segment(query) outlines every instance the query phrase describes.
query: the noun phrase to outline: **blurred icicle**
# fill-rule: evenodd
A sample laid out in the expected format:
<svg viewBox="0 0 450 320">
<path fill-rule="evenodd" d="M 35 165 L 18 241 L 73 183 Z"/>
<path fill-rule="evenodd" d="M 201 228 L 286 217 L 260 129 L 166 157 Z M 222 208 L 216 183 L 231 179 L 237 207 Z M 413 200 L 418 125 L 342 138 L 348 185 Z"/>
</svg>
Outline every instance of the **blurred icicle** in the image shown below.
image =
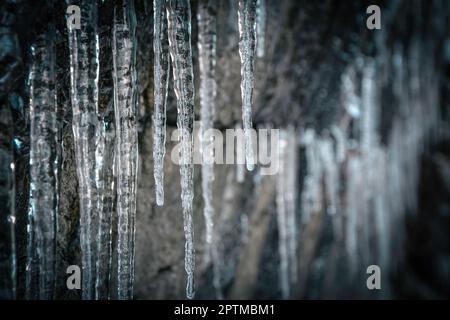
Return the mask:
<svg viewBox="0 0 450 320">
<path fill-rule="evenodd" d="M 4 299 L 16 299 L 16 252 L 15 229 L 16 214 L 15 213 L 15 172 L 14 159 L 13 136 L 13 120 L 10 108 L 7 106 L 0 107 L 0 176 L 2 177 L 0 181 L 0 203 L 2 204 L 0 208 L 0 232 L 2 241 L 0 241 L 0 274 L 2 274 L 0 281 L 0 291 Z"/>
<path fill-rule="evenodd" d="M 239 0 L 239 8 L 238 12 L 239 26 L 239 50 L 241 62 L 241 86 L 243 127 L 245 135 L 245 144 L 246 166 L 249 171 L 253 170 L 255 163 L 252 136 L 252 109 L 253 101 L 254 79 L 254 64 L 255 54 L 256 32 L 255 19 L 256 21 L 256 0 Z"/>
<path fill-rule="evenodd" d="M 257 57 L 260 58 L 264 57 L 265 51 L 265 45 L 266 13 L 266 9 L 265 0 L 257 0 L 256 9 L 256 33 L 257 41 L 256 45 Z"/>
<path fill-rule="evenodd" d="M 202 158 L 202 188 L 204 204 L 204 215 L 206 227 L 206 240 L 209 245 L 213 240 L 213 221 L 214 211 L 212 203 L 212 183 L 214 179 L 213 154 L 206 154 L 213 150 L 207 147 L 212 143 L 212 136 L 208 135 L 208 130 L 213 128 L 213 124 L 215 112 L 216 85 L 215 76 L 216 54 L 216 29 L 215 10 L 210 2 L 207 0 L 200 2 L 198 10 L 198 21 L 199 39 L 198 44 L 199 54 L 200 76 L 201 128 Z"/>
<path fill-rule="evenodd" d="M 131 299 L 133 295 L 134 269 L 134 252 L 135 230 L 137 174 L 138 161 L 137 98 L 136 49 L 137 44 L 135 32 L 136 24 L 134 1 L 124 1 L 121 6 L 116 7 L 114 11 L 113 37 L 112 42 L 114 72 L 113 70 L 115 118 L 117 146 L 116 155 L 117 181 L 118 242 L 118 285 L 117 289 L 118 299 Z"/>
<path fill-rule="evenodd" d="M 319 149 L 323 170 L 325 186 L 325 192 L 327 204 L 327 212 L 332 215 L 336 213 L 338 208 L 338 198 L 339 200 L 338 189 L 339 184 L 338 177 L 338 165 L 333 148 L 333 144 L 330 138 L 322 138 L 319 144 Z"/>
<path fill-rule="evenodd" d="M 154 40 L 153 44 L 154 52 L 154 101 L 153 128 L 153 145 L 154 173 L 156 196 L 156 202 L 158 206 L 164 205 L 164 163 L 166 135 L 166 112 L 170 62 L 168 44 L 166 0 L 153 0 L 154 18 Z"/>
<path fill-rule="evenodd" d="M 29 208 L 27 274 L 27 298 L 54 299 L 56 272 L 55 268 L 56 254 L 56 219 L 58 212 L 58 166 L 60 162 L 58 148 L 58 134 L 59 126 L 57 122 L 57 105 L 55 85 L 56 75 L 56 48 L 52 40 L 52 31 L 40 36 L 31 49 L 32 55 L 32 63 L 29 77 L 30 99 L 30 197 Z M 36 273 L 38 277 L 38 288 L 34 288 L 32 278 Z"/>
<path fill-rule="evenodd" d="M 204 214 L 206 229 L 206 239 L 208 250 L 208 255 L 212 257 L 213 271 L 213 285 L 215 288 L 217 298 L 221 299 L 222 297 L 219 271 L 218 266 L 216 237 L 214 231 L 214 221 L 213 192 L 214 170 L 214 154 L 210 153 L 214 150 L 208 146 L 213 142 L 213 138 L 208 131 L 213 128 L 215 113 L 216 83 L 215 77 L 216 59 L 216 10 L 214 1 L 204 0 L 199 3 L 197 16 L 198 24 L 198 40 L 200 75 L 201 129 L 202 165 L 202 189 L 204 204 Z"/>
<path fill-rule="evenodd" d="M 342 100 L 344 107 L 350 116 L 354 118 L 359 118 L 361 111 L 361 105 L 360 107 L 361 102 L 356 90 L 356 76 L 354 67 L 348 67 L 346 71 L 342 77 Z"/>
<path fill-rule="evenodd" d="M 306 129 L 302 137 L 302 145 L 304 146 L 306 155 L 306 164 L 307 170 L 304 183 L 304 189 L 301 198 L 303 216 L 302 218 L 303 222 L 308 222 L 312 213 L 318 212 L 321 208 L 321 186 L 320 181 L 322 172 L 320 155 L 318 147 L 318 139 L 314 130 L 312 129 Z"/>
<path fill-rule="evenodd" d="M 346 138 L 344 133 L 338 126 L 334 125 L 333 127 L 332 125 L 331 131 L 332 135 L 335 140 L 336 150 L 336 159 L 339 164 L 343 162 L 345 159 L 347 148 L 347 143 Z"/>
<path fill-rule="evenodd" d="M 345 197 L 346 209 L 345 207 L 346 217 L 346 229 L 345 244 L 350 263 L 349 268 L 351 276 L 353 276 L 357 270 L 359 261 L 358 258 L 358 215 L 363 215 L 362 208 L 364 201 L 360 193 L 365 187 L 363 182 L 362 169 L 362 165 L 359 157 L 354 155 L 348 159 L 345 176 L 347 180 L 346 186 Z"/>
<path fill-rule="evenodd" d="M 283 298 L 288 298 L 290 295 L 290 284 L 297 282 L 297 257 L 296 253 L 297 249 L 296 207 L 297 185 L 297 145 L 295 129 L 290 127 L 281 132 L 281 139 L 279 149 L 280 164 L 277 179 L 277 191 L 276 195 L 277 213 L 277 217 L 279 240 L 280 268 L 279 274 L 280 278 L 280 284 Z"/>
<path fill-rule="evenodd" d="M 184 230 L 186 239 L 185 248 L 185 268 L 187 275 L 186 295 L 188 299 L 193 299 L 195 294 L 194 283 L 195 256 L 194 241 L 194 230 L 192 213 L 193 191 L 193 175 L 194 171 L 193 158 L 193 132 L 194 110 L 194 85 L 191 44 L 191 13 L 190 2 L 187 0 L 169 0 L 167 8 L 169 39 L 169 48 L 172 62 L 175 93 L 177 98 L 177 125 L 181 142 L 181 155 L 180 164 L 181 186 L 181 195 L 183 211 Z"/>
</svg>

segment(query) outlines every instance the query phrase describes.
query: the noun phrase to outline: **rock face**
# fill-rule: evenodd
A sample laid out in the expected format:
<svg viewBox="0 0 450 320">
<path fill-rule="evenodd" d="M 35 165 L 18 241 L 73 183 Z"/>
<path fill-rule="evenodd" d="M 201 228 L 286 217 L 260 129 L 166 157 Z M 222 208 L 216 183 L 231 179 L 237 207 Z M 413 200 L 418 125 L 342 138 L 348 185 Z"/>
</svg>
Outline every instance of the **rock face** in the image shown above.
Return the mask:
<svg viewBox="0 0 450 320">
<path fill-rule="evenodd" d="M 448 297 L 450 277 L 448 222 L 449 210 L 449 133 L 444 129 L 449 120 L 450 55 L 449 50 L 450 9 L 448 1 L 380 1 L 383 30 L 367 30 L 366 23 L 368 1 L 266 1 L 266 29 L 264 58 L 256 58 L 253 121 L 255 128 L 295 129 L 297 144 L 288 146 L 298 153 L 297 185 L 294 196 L 297 231 L 296 269 L 289 282 L 289 298 L 361 298 Z M 70 96 L 69 50 L 64 2 L 49 0 L 36 5 L 28 1 L 7 0 L 0 3 L 0 165 L 0 198 L 15 202 L 15 241 L 10 240 L 10 205 L 0 209 L 0 298 L 14 298 L 11 288 L 16 279 L 16 298 L 23 299 L 26 295 L 27 232 L 29 197 L 29 89 L 26 82 L 31 62 L 30 48 L 40 34 L 52 26 L 57 55 L 56 92 L 61 119 L 61 157 L 59 205 L 56 244 L 56 299 L 81 299 L 81 291 L 66 288 L 66 268 L 70 265 L 81 265 L 79 200 Z M 206 247 L 200 165 L 195 165 L 193 202 L 196 261 L 196 298 L 282 298 L 284 294 L 280 285 L 282 257 L 279 253 L 280 230 L 277 175 L 261 175 L 260 166 L 251 172 L 246 171 L 244 182 L 238 182 L 236 165 L 215 165 L 213 191 L 217 256 L 211 258 Z M 134 299 L 185 299 L 184 239 L 179 167 L 170 159 L 178 143 L 170 139 L 176 127 L 177 115 L 172 73 L 170 77 L 167 111 L 167 137 L 165 163 L 165 199 L 163 207 L 156 206 L 152 153 L 153 73 L 153 10 L 151 1 L 135 0 L 137 51 L 139 160 L 137 192 Z M 217 1 L 217 88 L 215 128 L 224 132 L 241 123 L 240 63 L 239 54 L 238 1 Z M 111 73 L 113 69 L 110 41 L 114 10 L 121 6 L 122 1 L 98 1 L 100 39 L 104 45 L 100 50 L 100 105 L 108 111 L 113 107 Z M 191 1 L 196 120 L 200 120 L 197 8 L 199 1 Z M 117 298 L 117 218 L 115 207 L 112 213 L 112 255 L 111 278 L 105 289 L 112 298 Z M 373 264 L 382 266 L 383 290 L 368 290 L 366 268 Z M 335 215 L 330 213 L 331 194 L 337 198 Z M 325 159 L 328 151 L 332 155 L 331 166 Z M 362 115 L 352 116 L 352 105 Z M 16 261 L 17 272 L 13 275 L 12 260 Z M 14 175 L 9 170 L 13 158 Z"/>
</svg>

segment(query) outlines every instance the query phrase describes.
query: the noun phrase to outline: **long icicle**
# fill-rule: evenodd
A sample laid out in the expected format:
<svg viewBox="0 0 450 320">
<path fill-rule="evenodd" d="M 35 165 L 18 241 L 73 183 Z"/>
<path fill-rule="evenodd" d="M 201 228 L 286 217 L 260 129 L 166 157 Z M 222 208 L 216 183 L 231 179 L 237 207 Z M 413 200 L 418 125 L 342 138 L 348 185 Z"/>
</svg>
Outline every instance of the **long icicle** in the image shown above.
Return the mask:
<svg viewBox="0 0 450 320">
<path fill-rule="evenodd" d="M 204 0 L 199 3 L 197 16 L 198 24 L 198 40 L 200 75 L 201 129 L 202 155 L 202 191 L 204 203 L 204 210 L 203 210 L 206 228 L 206 239 L 208 250 L 208 254 L 212 259 L 214 277 L 213 284 L 218 298 L 222 298 L 219 272 L 217 264 L 217 249 L 214 236 L 214 219 L 213 194 L 214 168 L 214 155 L 211 153 L 212 149 L 208 146 L 213 142 L 212 137 L 208 132 L 213 126 L 215 115 L 216 82 L 215 78 L 216 58 L 216 9 L 213 1 Z"/>
<path fill-rule="evenodd" d="M 290 280 L 293 284 L 297 282 L 297 274 L 298 270 L 297 261 L 297 220 L 296 218 L 297 206 L 298 183 L 297 178 L 298 153 L 295 127 L 289 126 L 287 130 L 288 137 L 287 138 L 287 148 L 285 156 L 285 165 L 286 167 L 284 171 L 285 174 L 284 179 L 286 187 L 284 196 L 286 212 L 288 251 L 290 276 Z"/>
<path fill-rule="evenodd" d="M 87 1 L 81 1 L 82 7 L 81 30 L 73 29 L 69 30 L 70 67 L 71 71 L 71 96 L 73 117 L 72 124 L 74 139 L 77 168 L 77 172 L 79 183 L 80 209 L 80 235 L 82 263 L 82 299 L 93 299 L 96 251 L 93 240 L 94 232 L 94 221 L 97 202 L 96 176 L 95 172 L 96 162 L 95 154 L 96 150 L 96 130 L 98 126 L 97 112 L 98 108 L 99 53 L 99 40 L 97 30 L 97 6 L 95 2 Z"/>
<path fill-rule="evenodd" d="M 38 295 L 28 292 L 28 298 L 53 299 L 55 292 L 56 225 L 57 205 L 57 178 L 58 174 L 57 167 L 58 163 L 57 142 L 58 138 L 57 107 L 55 84 L 56 71 L 55 60 L 55 46 L 52 40 L 52 33 L 48 32 L 40 37 L 32 48 L 32 63 L 30 75 L 30 176 L 29 236 L 28 265 L 30 269 L 26 271 L 31 275 L 37 272 L 38 278 Z M 37 266 L 37 270 L 33 270 L 33 266 Z M 30 286 L 29 290 L 33 290 Z"/>
<path fill-rule="evenodd" d="M 110 297 L 109 285 L 111 276 L 112 242 L 112 217 L 115 212 L 115 187 L 114 166 L 115 144 L 114 101 L 113 97 L 112 58 L 110 54 L 111 50 L 110 32 L 110 20 L 101 24 L 99 20 L 99 55 L 100 59 L 99 72 L 99 83 L 103 90 L 99 90 L 99 101 L 97 113 L 99 120 L 96 135 L 96 176 L 98 196 L 96 209 L 98 217 L 97 242 L 96 279 L 95 286 L 95 298 L 104 300 Z M 98 7 L 100 12 L 102 7 Z"/>
<path fill-rule="evenodd" d="M 181 186 L 181 194 L 183 213 L 184 229 L 186 241 L 185 246 L 185 268 L 187 275 L 187 279 L 186 294 L 188 299 L 193 299 L 195 294 L 194 283 L 195 256 L 194 241 L 194 233 L 192 215 L 193 189 L 193 173 L 194 169 L 193 160 L 193 132 L 194 110 L 194 90 L 192 56 L 191 45 L 191 13 L 190 2 L 187 0 L 169 0 L 167 9 L 169 40 L 169 46 L 173 68 L 174 86 L 177 99 L 177 125 L 181 142 L 181 159 L 180 164 Z"/>
<path fill-rule="evenodd" d="M 168 38 L 165 0 L 154 0 L 153 4 L 154 12 L 154 40 L 153 44 L 154 50 L 154 103 L 153 126 L 153 147 L 154 173 L 156 196 L 156 202 L 158 206 L 164 205 L 164 163 L 166 135 L 166 110 L 168 87 L 170 63 L 168 44 Z"/>
<path fill-rule="evenodd" d="M 202 153 L 203 158 L 202 165 L 202 180 L 203 198 L 205 203 L 204 212 L 204 216 L 206 224 L 206 240 L 208 244 L 212 244 L 213 230 L 213 218 L 214 210 L 212 204 L 212 182 L 214 179 L 213 162 L 212 164 L 213 155 L 205 153 L 211 149 L 208 147 L 212 137 L 206 135 L 207 131 L 213 127 L 215 108 L 216 84 L 215 78 L 216 50 L 215 14 L 208 1 L 204 1 L 199 5 L 198 12 L 199 36 L 198 46 L 199 50 L 200 79 L 201 125 Z"/>
<path fill-rule="evenodd" d="M 137 95 L 136 62 L 136 40 L 135 35 L 136 19 L 133 1 L 124 1 L 122 5 L 115 9 L 113 31 L 113 65 L 114 97 L 117 150 L 116 156 L 117 178 L 117 202 L 118 224 L 118 299 L 129 299 L 133 297 L 135 224 L 138 157 L 137 109 L 136 100 Z"/>
<path fill-rule="evenodd" d="M 266 7 L 265 0 L 257 0 L 256 15 L 256 34 L 257 40 L 256 47 L 257 57 L 260 58 L 264 57 L 265 51 L 265 40 L 266 18 Z"/>
<path fill-rule="evenodd" d="M 252 134 L 252 108 L 253 100 L 254 78 L 254 64 L 255 54 L 256 32 L 255 22 L 256 18 L 256 0 L 239 0 L 239 8 L 238 12 L 239 26 L 239 48 L 241 63 L 241 86 L 243 127 L 245 135 L 245 144 L 246 166 L 249 171 L 253 170 L 255 162 L 254 160 Z"/>
<path fill-rule="evenodd" d="M 292 126 L 287 129 L 283 129 L 281 132 L 279 151 L 280 164 L 277 179 L 276 197 L 277 213 L 277 219 L 279 239 L 279 246 L 280 264 L 279 279 L 283 299 L 289 298 L 291 282 L 297 282 L 297 262 L 296 253 L 297 249 L 296 208 L 297 181 L 296 177 L 297 167 L 297 145 L 295 129 Z"/>
</svg>

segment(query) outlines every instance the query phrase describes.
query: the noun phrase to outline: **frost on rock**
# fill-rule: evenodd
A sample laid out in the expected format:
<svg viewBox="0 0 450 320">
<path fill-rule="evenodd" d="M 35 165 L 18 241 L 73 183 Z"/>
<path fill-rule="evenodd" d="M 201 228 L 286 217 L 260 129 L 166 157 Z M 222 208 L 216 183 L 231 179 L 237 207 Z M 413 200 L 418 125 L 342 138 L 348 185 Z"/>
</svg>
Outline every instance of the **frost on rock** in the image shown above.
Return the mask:
<svg viewBox="0 0 450 320">
<path fill-rule="evenodd" d="M 256 21 L 256 0 L 239 0 L 238 18 L 239 20 L 239 50 L 241 62 L 241 86 L 243 127 L 245 135 L 245 144 L 246 166 L 249 171 L 253 170 L 255 163 L 252 136 L 252 109 L 253 101 L 254 79 L 254 64 L 255 54 L 256 32 L 255 19 Z"/>
<path fill-rule="evenodd" d="M 118 299 L 129 299 L 133 297 L 135 228 L 138 151 L 137 110 L 136 40 L 135 33 L 136 19 L 133 0 L 115 9 L 114 16 L 112 45 L 113 59 L 114 104 L 115 114 L 116 138 L 116 156 L 115 161 L 117 173 L 117 204 L 118 226 L 118 245 L 117 262 L 118 266 L 117 295 Z"/>
<path fill-rule="evenodd" d="M 55 55 L 55 46 L 52 40 L 52 31 L 41 35 L 31 49 L 32 63 L 29 78 L 30 112 L 30 189 L 29 208 L 27 274 L 27 297 L 38 299 L 53 299 L 55 294 L 56 228 L 56 222 L 58 210 L 58 167 L 59 163 L 58 142 L 57 104 L 55 88 L 56 72 Z M 33 286 L 37 284 L 37 288 Z"/>
<path fill-rule="evenodd" d="M 16 215 L 15 210 L 15 174 L 14 159 L 13 136 L 13 120 L 10 109 L 11 108 L 2 106 L 0 110 L 0 203 L 2 204 L 0 208 L 0 233 L 2 236 L 2 240 L 0 243 L 0 273 L 2 276 L 0 279 L 0 291 L 6 299 L 16 299 L 16 251 L 15 228 Z"/>
<path fill-rule="evenodd" d="M 167 15 L 166 10 L 165 0 L 154 0 L 153 4 L 154 12 L 154 40 L 153 44 L 154 52 L 154 102 L 153 125 L 153 145 L 154 173 L 156 196 L 156 202 L 158 206 L 164 205 L 164 164 L 166 133 L 166 111 L 170 62 L 168 44 Z"/>
<path fill-rule="evenodd" d="M 190 2 L 186 0 L 168 0 L 167 5 L 168 28 L 169 34 L 169 48 L 173 69 L 174 88 L 177 100 L 177 125 L 181 142 L 180 166 L 181 184 L 181 194 L 183 213 L 184 229 L 186 241 L 185 246 L 185 268 L 187 276 L 186 296 L 190 299 L 194 298 L 194 275 L 195 263 L 194 232 L 192 216 L 193 188 L 193 174 L 194 170 L 193 159 L 193 132 L 194 110 L 194 86 L 191 43 L 191 13 Z"/>
</svg>

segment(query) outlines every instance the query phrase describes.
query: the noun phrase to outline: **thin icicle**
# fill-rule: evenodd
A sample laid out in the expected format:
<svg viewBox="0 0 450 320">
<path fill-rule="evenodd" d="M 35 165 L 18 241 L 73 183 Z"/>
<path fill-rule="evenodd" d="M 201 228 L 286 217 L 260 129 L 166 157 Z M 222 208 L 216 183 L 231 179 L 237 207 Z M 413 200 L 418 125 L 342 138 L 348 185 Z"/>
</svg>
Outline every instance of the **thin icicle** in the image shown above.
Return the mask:
<svg viewBox="0 0 450 320">
<path fill-rule="evenodd" d="M 361 111 L 361 102 L 359 96 L 357 95 L 356 88 L 355 80 L 356 76 L 354 67 L 348 67 L 348 68 L 342 77 L 342 100 L 344 107 L 349 115 L 354 118 L 359 118 Z"/>
<path fill-rule="evenodd" d="M 245 159 L 243 147 L 242 149 L 238 143 L 235 149 L 236 165 L 235 163 L 236 171 L 236 179 L 238 183 L 243 183 L 245 180 Z M 242 130 L 242 126 L 240 122 L 236 123 L 235 128 L 237 130 Z M 243 160 L 238 160 L 241 159 Z"/>
<path fill-rule="evenodd" d="M 2 241 L 0 241 L 0 273 L 2 276 L 0 279 L 0 291 L 5 299 L 16 299 L 16 255 L 15 224 L 16 219 L 15 210 L 15 173 L 14 160 L 13 137 L 13 120 L 9 106 L 3 106 L 0 111 L 0 176 L 2 177 L 0 181 L 0 202 L 2 205 L 0 208 L 0 233 L 2 236 Z"/>
<path fill-rule="evenodd" d="M 362 149 L 367 156 L 370 156 L 371 149 L 376 142 L 376 130 L 377 116 L 375 108 L 376 108 L 375 85 L 376 85 L 374 80 L 375 74 L 375 69 L 374 62 L 369 61 L 367 65 L 363 70 L 362 89 L 362 103 L 361 134 L 361 145 Z"/>
<path fill-rule="evenodd" d="M 280 163 L 277 180 L 277 192 L 276 196 L 277 212 L 278 236 L 278 243 L 280 259 L 279 276 L 282 295 L 284 299 L 288 298 L 290 294 L 289 267 L 287 223 L 287 213 L 286 202 L 284 197 L 287 191 L 284 179 L 285 178 L 287 169 L 285 164 L 286 158 L 286 151 L 288 147 L 288 143 L 286 137 L 286 132 L 282 130 L 282 134 L 279 146 L 280 154 Z"/>
<path fill-rule="evenodd" d="M 71 71 L 71 96 L 73 117 L 72 126 L 74 137 L 78 182 L 79 180 L 80 214 L 80 233 L 82 269 L 82 299 L 93 299 L 96 252 L 93 239 L 95 230 L 94 225 L 95 213 L 94 211 L 97 205 L 97 184 L 95 171 L 96 163 L 96 130 L 98 126 L 97 112 L 98 108 L 99 51 L 99 40 L 97 32 L 97 6 L 95 2 L 82 2 L 82 26 L 81 30 L 73 29 L 69 30 L 70 67 Z"/>
<path fill-rule="evenodd" d="M 97 190 L 98 194 L 96 211 L 98 216 L 97 251 L 95 293 L 95 298 L 104 300 L 110 298 L 109 284 L 111 276 L 112 242 L 112 217 L 114 213 L 115 189 L 114 164 L 115 142 L 115 135 L 114 114 L 112 69 L 111 60 L 104 58 L 110 56 L 111 48 L 109 24 L 105 29 L 104 25 L 99 32 L 100 51 L 99 80 L 104 89 L 99 91 L 99 101 L 97 114 L 99 119 L 96 134 L 96 172 Z"/>
<path fill-rule="evenodd" d="M 312 214 L 318 212 L 321 208 L 321 187 L 320 182 L 322 170 L 321 166 L 319 150 L 318 149 L 319 139 L 313 129 L 306 129 L 301 140 L 305 148 L 307 170 L 304 182 L 304 191 L 302 194 L 302 203 L 303 215 L 302 219 L 304 222 L 308 222 Z"/>
<path fill-rule="evenodd" d="M 115 118 L 117 146 L 116 155 L 117 179 L 117 202 L 118 224 L 118 278 L 117 291 L 118 299 L 128 299 L 133 298 L 135 221 L 138 156 L 137 110 L 136 103 L 137 93 L 136 64 L 136 40 L 135 35 L 136 19 L 133 1 L 129 1 L 118 7 L 114 11 L 113 37 L 112 42 L 114 71 L 113 72 Z"/>
<path fill-rule="evenodd" d="M 153 44 L 154 48 L 154 103 L 153 126 L 154 133 L 153 138 L 154 180 L 155 178 L 156 202 L 158 206 L 162 206 L 164 202 L 164 162 L 166 135 L 166 110 L 168 86 L 170 63 L 168 45 L 168 39 L 165 0 L 154 0 L 153 4 L 154 12 L 154 40 Z"/>
<path fill-rule="evenodd" d="M 52 32 L 39 37 L 32 49 L 32 63 L 29 80 L 30 84 L 30 188 L 29 217 L 28 262 L 30 277 L 36 272 L 38 276 L 38 295 L 32 295 L 31 280 L 28 284 L 28 298 L 53 299 L 55 292 L 56 217 L 58 210 L 57 206 L 58 152 L 58 139 L 57 106 L 55 86 L 56 75 L 55 54 L 55 46 L 51 39 Z M 35 271 L 33 267 L 38 267 Z"/>
<path fill-rule="evenodd" d="M 332 135 L 335 140 L 335 146 L 336 152 L 335 150 L 336 157 L 336 159 L 340 165 L 345 159 L 346 153 L 346 147 L 347 149 L 346 142 L 347 144 L 346 138 L 344 133 L 337 125 L 333 125 L 331 129 L 331 131 Z"/>
<path fill-rule="evenodd" d="M 216 54 L 216 25 L 214 9 L 208 0 L 200 2 L 198 10 L 198 27 L 199 39 L 198 44 L 199 54 L 200 76 L 201 128 L 202 156 L 203 156 L 202 167 L 202 185 L 204 205 L 204 216 L 206 224 L 206 240 L 208 244 L 212 244 L 213 230 L 213 221 L 214 211 L 212 203 L 212 185 L 214 178 L 214 169 L 212 161 L 214 155 L 205 153 L 211 150 L 208 146 L 211 142 L 212 137 L 208 134 L 208 130 L 213 128 L 213 124 L 215 112 L 216 85 L 215 76 Z"/>
<path fill-rule="evenodd" d="M 286 160 L 285 164 L 286 166 L 284 179 L 286 187 L 285 192 L 286 211 L 287 215 L 286 219 L 287 223 L 288 247 L 288 252 L 290 267 L 290 279 L 292 283 L 297 283 L 297 273 L 298 269 L 297 264 L 297 221 L 296 217 L 297 207 L 297 198 L 298 190 L 297 173 L 298 157 L 295 127 L 289 127 L 287 131 L 288 134 L 287 141 Z"/>
<path fill-rule="evenodd" d="M 193 132 L 194 110 L 194 88 L 191 43 L 191 13 L 190 2 L 187 0 L 169 0 L 167 10 L 169 38 L 169 47 L 173 67 L 174 85 L 175 92 L 177 99 L 177 125 L 181 142 L 181 159 L 180 164 L 181 186 L 181 195 L 183 212 L 184 228 L 186 241 L 185 246 L 185 268 L 187 275 L 187 279 L 186 294 L 188 299 L 194 298 L 195 291 L 194 286 L 195 253 L 194 244 L 194 232 L 192 216 L 193 188 L 193 174 L 194 170 L 193 159 Z"/>
<path fill-rule="evenodd" d="M 265 0 L 257 0 L 256 9 L 256 31 L 257 43 L 256 45 L 257 57 L 260 58 L 264 57 L 265 51 L 265 40 L 266 18 L 266 7 Z"/>
<path fill-rule="evenodd" d="M 339 197 L 338 192 L 338 177 L 338 169 L 335 154 L 333 150 L 333 146 L 332 141 L 328 138 L 322 138 L 318 144 L 320 155 L 320 160 L 322 164 L 323 168 L 323 172 L 325 185 L 325 191 L 327 206 L 327 212 L 332 215 L 336 213 L 339 206 L 338 201 Z"/>
<path fill-rule="evenodd" d="M 239 0 L 238 21 L 239 19 L 239 50 L 241 62 L 241 85 L 242 107 L 242 113 L 243 125 L 245 136 L 245 152 L 247 169 L 250 171 L 254 169 L 255 159 L 254 161 L 252 134 L 252 112 L 254 81 L 254 62 L 255 54 L 256 32 L 255 22 L 256 18 L 256 0 Z"/>
<path fill-rule="evenodd" d="M 206 229 L 206 239 L 208 250 L 208 255 L 212 257 L 213 271 L 213 285 L 218 299 L 222 299 L 222 294 L 220 274 L 218 263 L 218 255 L 216 243 L 217 240 L 214 236 L 214 220 L 213 193 L 214 167 L 212 149 L 208 146 L 213 142 L 208 130 L 213 128 L 213 124 L 215 115 L 216 82 L 215 77 L 216 55 L 216 11 L 214 1 L 204 0 L 199 3 L 197 18 L 198 22 L 198 40 L 200 75 L 201 129 L 202 155 L 202 189 L 204 204 L 204 214 Z"/>
<path fill-rule="evenodd" d="M 288 298 L 290 294 L 290 286 L 297 281 L 297 234 L 296 221 L 297 171 L 297 145 L 295 129 L 291 127 L 286 130 L 282 130 L 279 151 L 280 164 L 277 179 L 277 191 L 276 195 L 277 213 L 277 217 L 279 240 L 280 268 L 280 284 L 283 298 Z"/>
<path fill-rule="evenodd" d="M 349 269 L 351 277 L 353 276 L 358 269 L 358 236 L 357 231 L 358 215 L 365 214 L 359 211 L 359 209 L 364 201 L 359 193 L 365 188 L 361 183 L 362 179 L 361 175 L 362 169 L 360 158 L 354 155 L 348 159 L 346 166 L 346 179 L 347 179 L 345 192 L 346 214 L 346 228 L 345 245 L 349 260 Z"/>
</svg>

